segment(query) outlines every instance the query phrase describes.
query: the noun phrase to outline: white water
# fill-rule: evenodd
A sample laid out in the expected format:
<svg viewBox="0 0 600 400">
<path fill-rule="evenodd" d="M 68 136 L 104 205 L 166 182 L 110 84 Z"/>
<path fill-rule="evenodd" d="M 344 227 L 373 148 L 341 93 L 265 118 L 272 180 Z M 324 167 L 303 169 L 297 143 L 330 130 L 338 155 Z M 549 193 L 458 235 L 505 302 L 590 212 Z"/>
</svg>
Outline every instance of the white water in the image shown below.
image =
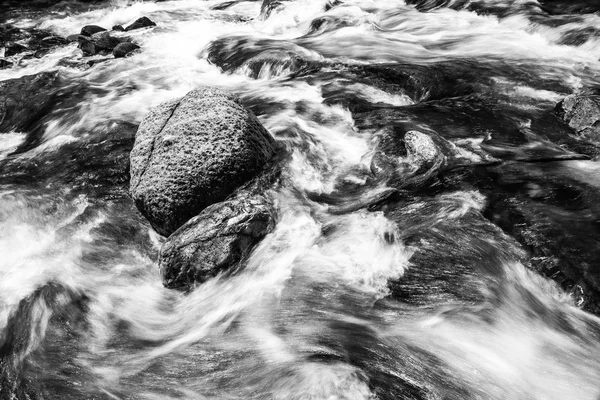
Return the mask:
<svg viewBox="0 0 600 400">
<path fill-rule="evenodd" d="M 600 320 L 575 308 L 573 299 L 550 282 L 530 272 L 520 263 L 506 263 L 494 281 L 483 285 L 485 300 L 479 304 L 457 303 L 407 308 L 386 300 L 388 279 L 398 279 L 410 268 L 419 268 L 410 261 L 419 246 L 385 241 L 386 235 L 403 236 L 397 225 L 379 212 L 357 211 L 343 215 L 330 215 L 328 206 L 297 196 L 299 192 L 332 193 L 341 180 L 362 181 L 359 172 L 368 169 L 374 141 L 373 132 L 358 130 L 350 110 L 340 105 L 327 105 L 322 93 L 328 81 L 287 80 L 285 75 L 265 73 L 253 80 L 240 70 L 228 75 L 206 60 L 206 47 L 217 38 L 240 35 L 288 41 L 308 60 L 356 63 L 411 62 L 427 63 L 470 58 L 539 64 L 539 74 L 560 79 L 575 91 L 598 72 L 600 41 L 594 38 L 581 47 L 558 45 L 558 40 L 566 30 L 600 25 L 599 16 L 584 16 L 580 22 L 553 28 L 539 25 L 518 14 L 505 19 L 443 8 L 427 14 L 395 1 L 350 1 L 324 12 L 325 1 L 309 0 L 286 3 L 266 20 L 259 20 L 260 2 L 241 2 L 221 12 L 209 9 L 219 1 L 178 0 L 155 3 L 115 1 L 99 10 L 13 21 L 17 26 L 42 28 L 67 36 L 87 24 L 106 26 L 126 24 L 145 14 L 159 26 L 129 34 L 144 50 L 133 57 L 101 63 L 85 70 L 61 66 L 60 60 L 79 61 L 82 55 L 75 45 L 55 51 L 41 59 L 26 61 L 14 69 L 0 70 L 0 81 L 58 68 L 67 78 L 86 82 L 105 93 L 92 95 L 72 111 L 72 118 L 48 123 L 40 146 L 16 157 L 29 158 L 58 151 L 66 144 L 87 139 L 85 132 L 110 119 L 139 123 L 151 107 L 180 96 L 200 85 L 217 85 L 237 93 L 247 102 L 273 102 L 279 106 L 260 116 L 261 122 L 292 154 L 285 171 L 287 186 L 276 195 L 281 214 L 275 230 L 257 247 L 244 271 L 234 276 L 214 278 L 186 296 L 163 288 L 154 258 L 162 239 L 149 230 L 145 235 L 150 247 L 126 241 L 117 246 L 97 231 L 123 222 L 141 224 L 135 217 L 122 215 L 123 208 L 89 198 L 39 189 L 3 188 L 0 194 L 0 327 L 23 299 L 47 282 L 55 281 L 89 297 L 88 327 L 71 363 L 90 373 L 74 378 L 84 393 L 111 398 L 262 399 L 366 399 L 395 397 L 374 392 L 367 379 L 376 370 L 429 390 L 426 398 L 463 399 L 598 399 L 600 395 Z M 451 193 L 438 198 L 440 211 L 431 217 L 431 224 L 456 221 L 483 208 L 485 197 L 476 191 Z M 346 91 L 370 102 L 403 107 L 414 102 L 405 94 L 392 93 L 362 83 L 339 83 Z M 556 102 L 564 93 L 498 81 L 498 89 L 525 99 Z M 320 16 L 344 20 L 348 26 L 317 35 L 305 36 L 312 21 Z M 0 157 L 5 157 L 24 136 L 8 131 L 0 135 Z M 598 168 L 594 162 L 570 163 L 570 168 L 586 177 Z M 413 203 L 414 213 L 428 213 L 426 204 Z M 333 361 L 319 362 L 308 355 L 331 355 Z M 81 219 L 88 207 L 93 208 L 92 217 Z M 88 254 L 103 253 L 102 263 Z M 345 362 L 350 356 L 368 361 Z"/>
</svg>

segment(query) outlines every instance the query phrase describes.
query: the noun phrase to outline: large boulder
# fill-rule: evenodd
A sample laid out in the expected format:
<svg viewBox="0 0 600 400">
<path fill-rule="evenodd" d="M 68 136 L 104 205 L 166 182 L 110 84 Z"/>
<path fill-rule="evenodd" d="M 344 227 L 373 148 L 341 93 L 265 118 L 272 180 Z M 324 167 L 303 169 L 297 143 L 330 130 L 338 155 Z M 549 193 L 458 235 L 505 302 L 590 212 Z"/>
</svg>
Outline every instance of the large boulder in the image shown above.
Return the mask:
<svg viewBox="0 0 600 400">
<path fill-rule="evenodd" d="M 556 114 L 562 119 L 580 136 L 592 139 L 600 139 L 600 96 L 596 95 L 569 95 L 555 107 Z"/>
<path fill-rule="evenodd" d="M 248 256 L 255 245 L 272 230 L 275 224 L 272 204 L 264 195 L 248 196 L 244 193 L 232 199 L 212 205 L 190 220 L 169 237 L 161 249 L 159 263 L 164 285 L 169 288 L 182 289 L 189 289 L 196 283 L 201 283 L 223 271 L 234 269 Z"/>
<path fill-rule="evenodd" d="M 136 205 L 158 233 L 168 236 L 205 208 L 226 198 L 237 188 L 257 175 L 275 153 L 275 142 L 251 111 L 244 108 L 235 97 L 219 89 L 204 87 L 190 92 L 181 99 L 164 103 L 150 111 L 140 125 L 131 155 L 131 193 Z"/>
</svg>

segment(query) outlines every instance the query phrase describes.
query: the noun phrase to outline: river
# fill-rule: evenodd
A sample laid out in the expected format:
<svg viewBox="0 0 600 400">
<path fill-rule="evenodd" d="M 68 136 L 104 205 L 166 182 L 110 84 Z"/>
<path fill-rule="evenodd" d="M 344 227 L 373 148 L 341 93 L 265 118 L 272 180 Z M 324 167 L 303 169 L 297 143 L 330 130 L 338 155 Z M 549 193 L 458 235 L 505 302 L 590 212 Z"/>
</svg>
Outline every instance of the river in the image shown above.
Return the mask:
<svg viewBox="0 0 600 400">
<path fill-rule="evenodd" d="M 141 2 L 114 0 L 94 5 L 63 2 L 47 9 L 11 12 L 6 22 L 23 29 L 38 28 L 65 37 L 92 23 L 109 28 L 147 15 L 158 26 L 126 33 L 143 48 L 133 56 L 82 67 L 82 54 L 75 42 L 0 70 L 0 81 L 57 70 L 64 92 L 59 103 L 38 118 L 44 122 L 33 131 L 0 131 L 0 399 L 411 399 L 598 400 L 600 396 L 600 321 L 595 303 L 582 292 L 575 272 L 560 281 L 558 269 L 593 274 L 600 255 L 600 180 L 597 148 L 574 139 L 552 119 L 554 105 L 572 92 L 599 89 L 600 15 L 546 12 L 536 0 L 487 1 L 311 0 L 283 1 L 263 10 L 257 1 L 188 0 Z M 163 288 L 156 260 L 162 239 L 139 214 L 128 194 L 128 157 L 136 127 L 152 107 L 183 95 L 199 85 L 215 85 L 237 94 L 289 153 L 283 172 L 283 186 L 274 193 L 279 210 L 276 228 L 254 250 L 243 271 L 217 276 L 188 293 Z M 437 133 L 448 146 L 446 168 L 424 173 L 406 152 L 384 177 L 373 178 L 373 161 L 397 134 L 409 130 Z M 398 190 L 390 199 L 361 204 L 390 187 Z"/>
</svg>

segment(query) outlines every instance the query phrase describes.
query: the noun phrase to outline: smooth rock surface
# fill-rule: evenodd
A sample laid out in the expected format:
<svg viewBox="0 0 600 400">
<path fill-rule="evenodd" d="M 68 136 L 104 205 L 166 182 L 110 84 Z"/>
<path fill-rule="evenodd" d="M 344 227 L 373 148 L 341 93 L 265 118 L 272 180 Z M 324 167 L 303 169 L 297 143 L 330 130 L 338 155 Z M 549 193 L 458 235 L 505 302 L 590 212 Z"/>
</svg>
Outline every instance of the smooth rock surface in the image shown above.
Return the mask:
<svg viewBox="0 0 600 400">
<path fill-rule="evenodd" d="M 156 23 L 146 17 L 141 17 L 134 22 L 130 25 L 126 27 L 125 26 L 125 31 L 129 31 L 142 28 L 156 26 Z"/>
<path fill-rule="evenodd" d="M 129 42 L 123 42 L 119 44 L 113 49 L 113 54 L 115 58 L 120 58 L 125 57 L 132 52 L 140 48 L 139 46 L 133 43 Z"/>
<path fill-rule="evenodd" d="M 256 176 L 274 154 L 275 142 L 253 114 L 242 106 L 235 97 L 219 89 L 204 87 L 190 92 L 181 99 L 164 103 L 150 111 L 140 125 L 131 157 L 131 193 L 136 205 L 158 233 L 167 236 L 208 206 L 225 199 L 238 187 Z"/>
<path fill-rule="evenodd" d="M 247 197 L 243 195 L 212 205 L 190 220 L 168 238 L 161 250 L 159 263 L 164 285 L 169 288 L 188 289 L 196 283 L 201 283 L 223 271 L 236 267 L 249 255 L 253 248 L 274 226 L 274 214 L 271 202 L 264 196 Z"/>
<path fill-rule="evenodd" d="M 82 28 L 80 34 L 86 36 L 91 36 L 97 33 L 101 32 L 106 31 L 106 29 L 102 27 L 95 25 L 87 25 Z"/>
</svg>

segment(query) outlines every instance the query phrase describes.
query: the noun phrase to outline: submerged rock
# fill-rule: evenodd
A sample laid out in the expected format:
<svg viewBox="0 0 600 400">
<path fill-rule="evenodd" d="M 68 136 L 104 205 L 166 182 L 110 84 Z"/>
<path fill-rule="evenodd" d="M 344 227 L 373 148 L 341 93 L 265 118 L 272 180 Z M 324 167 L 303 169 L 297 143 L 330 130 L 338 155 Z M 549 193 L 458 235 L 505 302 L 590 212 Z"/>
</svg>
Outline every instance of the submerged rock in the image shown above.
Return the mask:
<svg viewBox="0 0 600 400">
<path fill-rule="evenodd" d="M 41 115 L 53 102 L 58 74 L 55 72 L 44 72 L 39 74 L 26 76 L 15 79 L 11 79 L 0 82 L 0 132 L 19 131 L 27 131 L 32 124 L 36 123 Z"/>
<path fill-rule="evenodd" d="M 190 92 L 181 99 L 167 102 L 153 109 L 142 122 L 137 133 L 134 147 L 131 153 L 131 193 L 137 207 L 159 233 L 168 236 L 205 208 L 228 197 L 238 187 L 256 176 L 275 153 L 275 141 L 252 113 L 244 108 L 235 97 L 219 89 L 204 87 Z"/>
<path fill-rule="evenodd" d="M 123 42 L 119 44 L 113 49 L 113 54 L 115 58 L 120 58 L 124 57 L 128 55 L 134 51 L 140 48 L 139 46 L 133 43 L 129 42 Z"/>
<path fill-rule="evenodd" d="M 156 25 L 157 24 L 145 16 L 138 19 L 130 25 L 126 27 L 125 26 L 125 31 L 129 31 L 142 28 L 156 26 Z"/>
<path fill-rule="evenodd" d="M 600 139 L 600 96 L 594 95 L 572 95 L 567 97 L 556 106 L 555 111 L 558 116 L 563 120 L 580 136 L 592 139 Z"/>
<path fill-rule="evenodd" d="M 193 218 L 172 234 L 162 247 L 159 262 L 164 284 L 167 288 L 188 289 L 195 283 L 201 283 L 223 271 L 236 267 L 249 255 L 254 246 L 274 228 L 274 214 L 271 203 L 265 196 L 252 196 L 241 195 L 229 200 L 215 204 L 205 209 L 197 216 Z"/>
<path fill-rule="evenodd" d="M 87 25 L 82 28 L 80 34 L 86 36 L 91 36 L 97 33 L 106 31 L 106 29 L 102 27 L 95 25 Z"/>
<path fill-rule="evenodd" d="M 4 69 L 11 68 L 13 65 L 13 63 L 9 61 L 4 59 L 0 59 L 0 69 Z"/>
<path fill-rule="evenodd" d="M 6 44 L 4 55 L 6 57 L 10 57 L 12 56 L 23 52 L 29 50 L 27 47 L 22 45 L 18 43 L 11 43 L 7 45 Z"/>
</svg>

